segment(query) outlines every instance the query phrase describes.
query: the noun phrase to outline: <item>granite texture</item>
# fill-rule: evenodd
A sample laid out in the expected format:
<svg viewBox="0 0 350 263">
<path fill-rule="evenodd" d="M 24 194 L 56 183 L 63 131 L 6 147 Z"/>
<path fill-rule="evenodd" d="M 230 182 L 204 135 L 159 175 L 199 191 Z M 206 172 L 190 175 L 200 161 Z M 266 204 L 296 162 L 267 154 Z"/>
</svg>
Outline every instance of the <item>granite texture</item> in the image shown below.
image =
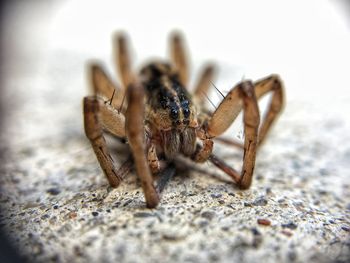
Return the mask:
<svg viewBox="0 0 350 263">
<path fill-rule="evenodd" d="M 16 246 L 32 260 L 67 262 L 114 262 L 162 262 L 166 261 L 181 262 L 209 262 L 238 260 L 243 262 L 278 261 L 345 262 L 349 254 L 350 208 L 348 172 L 349 164 L 349 138 L 343 137 L 344 124 L 330 120 L 298 120 L 295 104 L 291 102 L 258 155 L 254 182 L 251 190 L 241 191 L 234 187 L 228 178 L 224 176 L 209 164 L 197 165 L 195 169 L 181 169 L 165 189 L 158 209 L 146 209 L 140 185 L 134 174 L 130 175 L 118 189 L 110 189 L 81 130 L 68 129 L 57 137 L 43 137 L 17 145 L 11 144 L 6 148 L 2 168 L 0 201 L 2 209 L 0 220 Z M 113 144 L 114 153 L 122 158 L 127 156 L 128 149 L 123 145 Z M 226 159 L 239 163 L 241 155 L 224 149 L 217 150 L 228 155 Z M 332 133 L 313 135 L 314 126 L 325 129 Z M 75 117 L 79 118 L 81 113 L 76 111 Z M 72 112 L 66 118 L 72 118 Z"/>
<path fill-rule="evenodd" d="M 52 49 L 39 62 L 29 52 L 9 54 L 4 58 L 10 63 L 2 67 L 2 72 L 6 77 L 4 84 L 7 89 L 3 96 L 7 118 L 1 135 L 0 222 L 16 249 L 31 262 L 268 262 L 349 262 L 350 248 L 350 146 L 349 95 L 333 96 L 331 105 L 327 94 L 322 94 L 316 99 L 310 92 L 298 93 L 296 87 L 286 82 L 287 104 L 280 118 L 258 154 L 253 185 L 249 190 L 241 191 L 234 186 L 228 177 L 208 163 L 199 165 L 179 160 L 177 173 L 163 192 L 160 204 L 156 209 L 146 209 L 140 182 L 132 172 L 117 189 L 111 189 L 103 175 L 92 150 L 83 133 L 81 99 L 88 92 L 82 76 L 87 55 L 71 50 Z M 236 168 L 240 168 L 242 155 L 238 150 L 215 143 L 215 152 Z M 127 158 L 129 151 L 128 146 L 107 138 L 114 158 L 119 165 Z M 19 63 L 17 59 L 32 62 L 35 69 L 26 67 Z M 238 137 L 239 126 L 231 135 Z M 228 73 L 222 76 L 229 79 Z M 223 68 L 224 73 L 231 70 Z"/>
</svg>

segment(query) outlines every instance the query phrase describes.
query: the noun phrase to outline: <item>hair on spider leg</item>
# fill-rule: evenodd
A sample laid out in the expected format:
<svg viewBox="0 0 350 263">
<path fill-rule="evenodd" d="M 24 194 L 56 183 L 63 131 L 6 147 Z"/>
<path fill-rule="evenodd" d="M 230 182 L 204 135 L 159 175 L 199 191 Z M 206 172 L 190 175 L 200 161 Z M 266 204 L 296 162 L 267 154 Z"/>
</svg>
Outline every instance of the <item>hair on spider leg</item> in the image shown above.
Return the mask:
<svg viewBox="0 0 350 263">
<path fill-rule="evenodd" d="M 125 101 L 126 93 L 125 93 L 122 100 L 121 104 L 118 110 L 118 113 L 120 113 L 123 107 L 124 101 Z"/>
<path fill-rule="evenodd" d="M 212 81 L 210 81 L 213 86 L 216 90 L 218 93 L 219 91 L 219 93 L 223 98 L 224 99 L 225 98 L 224 94 L 220 91 Z"/>
<path fill-rule="evenodd" d="M 217 107 L 215 105 L 210 99 L 205 92 L 202 92 L 202 93 L 210 103 L 215 109 L 216 111 Z"/>
<path fill-rule="evenodd" d="M 106 101 L 105 100 L 105 104 L 109 103 L 110 106 L 112 104 L 115 93 L 116 90 L 114 89 L 112 94 L 111 99 L 110 99 Z"/>
</svg>

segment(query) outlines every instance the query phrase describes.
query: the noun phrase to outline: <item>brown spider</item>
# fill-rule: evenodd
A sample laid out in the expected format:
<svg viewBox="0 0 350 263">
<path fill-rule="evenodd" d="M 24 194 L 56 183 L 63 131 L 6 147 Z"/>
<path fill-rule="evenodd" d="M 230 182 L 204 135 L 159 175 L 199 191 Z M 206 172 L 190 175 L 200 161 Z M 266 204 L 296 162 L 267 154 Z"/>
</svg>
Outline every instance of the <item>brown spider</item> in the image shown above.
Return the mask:
<svg viewBox="0 0 350 263">
<path fill-rule="evenodd" d="M 91 143 L 101 167 L 109 182 L 112 187 L 117 187 L 124 177 L 131 169 L 134 163 L 144 191 L 147 207 L 152 208 L 156 207 L 159 202 L 159 194 L 170 177 L 169 165 L 178 154 L 188 157 L 196 162 L 204 162 L 208 160 L 229 175 L 241 189 L 247 189 L 251 186 L 257 148 L 262 144 L 269 129 L 283 107 L 283 89 L 281 81 L 276 74 L 255 82 L 244 80 L 231 89 L 213 113 L 209 112 L 204 106 L 204 97 L 210 86 L 215 71 L 213 65 L 207 65 L 201 75 L 191 97 L 186 87 L 188 83 L 188 63 L 182 38 L 179 33 L 173 33 L 170 39 L 171 63 L 156 61 L 148 64 L 141 69 L 137 76 L 132 70 L 125 35 L 119 34 L 115 37 L 116 56 L 117 66 L 121 80 L 122 86 L 114 85 L 101 66 L 94 64 L 90 66 L 92 79 L 93 95 L 84 98 L 84 115 L 85 133 Z M 240 173 L 227 165 L 212 153 L 213 145 L 213 139 L 220 135 L 229 128 L 242 109 L 245 135 L 244 145 L 238 145 L 244 149 L 242 173 Z M 130 146 L 133 158 L 129 158 L 119 169 L 115 168 L 114 162 L 110 155 L 103 134 L 103 130 L 126 141 Z M 270 104 L 259 128 L 260 118 L 257 100 L 270 91 L 273 92 Z M 153 178 L 157 174 L 161 175 L 156 187 Z M 234 143 L 222 138 L 223 142 Z"/>
</svg>

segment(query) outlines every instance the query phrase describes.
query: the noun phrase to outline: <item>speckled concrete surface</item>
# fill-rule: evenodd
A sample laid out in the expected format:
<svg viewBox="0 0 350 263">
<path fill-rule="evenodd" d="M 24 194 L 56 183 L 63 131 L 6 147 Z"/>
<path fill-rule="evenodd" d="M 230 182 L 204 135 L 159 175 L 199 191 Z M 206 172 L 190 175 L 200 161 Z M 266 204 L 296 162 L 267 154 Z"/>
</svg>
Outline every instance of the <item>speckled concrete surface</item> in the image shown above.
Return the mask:
<svg viewBox="0 0 350 263">
<path fill-rule="evenodd" d="M 68 129 L 58 137 L 30 140 L 19 145 L 10 144 L 6 151 L 1 180 L 1 222 L 21 251 L 31 259 L 40 261 L 123 262 L 153 262 L 176 261 L 181 262 L 226 261 L 259 262 L 262 258 L 267 261 L 311 261 L 315 262 L 344 261 L 349 254 L 350 209 L 349 194 L 349 137 L 344 137 L 344 129 L 349 125 L 338 121 L 334 124 L 331 119 L 298 121 L 297 105 L 290 103 L 258 157 L 253 187 L 247 191 L 239 191 L 228 180 L 209 165 L 197 166 L 207 172 L 186 170 L 179 172 L 164 191 L 160 206 L 153 210 L 145 209 L 143 196 L 135 176 L 131 175 L 118 189 L 110 189 L 98 166 L 93 153 L 80 130 L 75 131 Z M 125 158 L 127 151 L 125 147 L 116 145 L 114 151 Z M 313 132 L 315 127 L 329 131 L 315 136 Z M 230 157 L 239 164 L 240 157 L 234 152 Z"/>
<path fill-rule="evenodd" d="M 13 63 L 5 67 L 7 92 L 4 96 L 8 111 L 5 132 L 1 137 L 1 152 L 0 203 L 1 207 L 0 222 L 19 252 L 33 262 L 348 262 L 350 253 L 350 146 L 349 95 L 333 96 L 331 108 L 328 96 L 324 94 L 316 99 L 306 91 L 301 97 L 287 82 L 287 105 L 281 117 L 258 155 L 254 182 L 251 190 L 241 191 L 234 187 L 228 178 L 209 164 L 197 165 L 178 163 L 178 172 L 163 193 L 161 203 L 157 209 L 150 210 L 145 208 L 144 198 L 137 177 L 132 173 L 117 190 L 109 188 L 82 130 L 81 99 L 86 93 L 86 88 L 77 70 L 84 65 L 86 58 L 75 52 L 64 50 L 51 50 L 45 57 L 46 66 L 39 65 L 34 75 L 29 68 L 13 70 L 13 65 L 19 65 L 16 56 L 35 62 L 35 57 L 18 54 L 6 58 Z M 215 152 L 236 167 L 240 167 L 241 153 L 216 144 Z M 129 148 L 109 139 L 115 160 L 121 164 L 127 156 Z M 231 69 L 224 69 L 223 78 L 229 79 Z"/>
</svg>

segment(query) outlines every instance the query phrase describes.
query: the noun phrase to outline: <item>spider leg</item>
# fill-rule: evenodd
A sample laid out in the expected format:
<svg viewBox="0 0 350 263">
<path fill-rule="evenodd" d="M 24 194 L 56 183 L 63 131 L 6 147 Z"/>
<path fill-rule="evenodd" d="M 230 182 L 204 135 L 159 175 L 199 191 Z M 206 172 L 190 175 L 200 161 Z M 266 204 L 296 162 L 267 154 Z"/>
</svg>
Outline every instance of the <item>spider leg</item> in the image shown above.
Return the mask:
<svg viewBox="0 0 350 263">
<path fill-rule="evenodd" d="M 245 137 L 244 146 L 243 165 L 240 178 L 233 172 L 234 170 L 230 168 L 231 172 L 228 171 L 228 166 L 221 161 L 217 161 L 219 159 L 212 155 L 209 159 L 213 164 L 222 169 L 229 175 L 230 175 L 240 188 L 245 189 L 250 187 L 255 164 L 255 160 L 258 141 L 258 130 L 260 119 L 258 106 L 253 83 L 250 81 L 244 81 L 239 84 L 229 92 L 225 98 L 218 107 L 209 121 L 207 128 L 207 133 L 210 138 L 218 136 L 224 132 L 232 123 L 239 113 L 242 107 L 244 114 L 243 119 L 244 125 Z"/>
<path fill-rule="evenodd" d="M 269 92 L 273 92 L 269 107 L 264 117 L 263 117 L 261 126 L 259 130 L 259 147 L 263 143 L 265 139 L 267 134 L 276 118 L 282 110 L 284 103 L 284 90 L 282 82 L 278 75 L 272 75 L 254 83 L 256 96 L 258 100 L 260 98 Z"/>
<path fill-rule="evenodd" d="M 284 102 L 284 90 L 282 82 L 278 75 L 272 75 L 257 81 L 254 84 L 256 97 L 258 101 L 260 99 L 269 92 L 273 92 L 273 94 L 265 116 L 262 119 L 259 131 L 258 147 L 260 147 L 266 138 L 266 136 L 271 127 L 273 123 L 276 119 L 283 108 Z M 214 139 L 218 140 L 217 141 L 242 148 L 244 147 L 241 143 L 225 138 L 219 137 Z M 241 104 L 237 104 L 232 110 L 237 114 L 233 114 L 234 119 L 235 119 L 242 108 Z M 219 117 L 216 118 L 220 121 Z M 213 126 L 218 124 L 212 124 Z M 229 124 L 231 124 L 230 119 Z"/>
<path fill-rule="evenodd" d="M 103 100 L 94 96 L 85 97 L 83 102 L 84 112 L 84 126 L 86 135 L 90 141 L 101 167 L 111 186 L 116 187 L 118 186 L 125 174 L 127 174 L 132 167 L 127 165 L 118 170 L 116 170 L 113 160 L 107 148 L 105 139 L 103 135 L 103 129 L 105 129 L 111 133 L 119 137 L 125 137 L 124 127 L 125 123 L 124 116 L 110 106 L 105 104 Z"/>
<path fill-rule="evenodd" d="M 115 38 L 114 39 L 114 44 L 116 59 L 116 63 L 119 76 L 120 76 L 123 87 L 123 91 L 125 92 L 125 91 L 128 87 L 135 79 L 135 77 L 132 71 L 131 58 L 128 47 L 127 38 L 124 34 L 120 32 L 120 33 L 116 34 Z"/>
<path fill-rule="evenodd" d="M 90 80 L 93 94 L 98 96 L 102 98 L 115 108 L 119 109 L 121 106 L 124 94 L 123 90 L 118 86 L 114 83 L 111 80 L 104 70 L 99 64 L 95 63 L 91 63 L 88 68 L 91 78 Z"/>
<path fill-rule="evenodd" d="M 160 177 L 158 180 L 156 188 L 158 193 L 161 193 L 164 189 L 166 185 L 174 175 L 176 170 L 175 171 L 175 167 L 173 163 L 170 163 L 168 166 L 163 169 L 160 173 Z"/>
<path fill-rule="evenodd" d="M 197 145 L 195 153 L 190 158 L 196 162 L 202 163 L 208 160 L 209 156 L 210 156 L 213 149 L 213 140 L 209 138 L 204 138 L 199 137 L 202 142 L 202 146 L 198 145 Z"/>
<path fill-rule="evenodd" d="M 141 181 L 141 183 L 144 193 L 147 205 L 147 207 L 152 208 L 156 207 L 159 202 L 159 197 L 153 183 L 153 178 L 147 161 L 146 154 L 145 136 L 144 125 L 144 92 L 143 87 L 137 84 L 131 84 L 128 88 L 127 92 L 128 106 L 126 113 L 126 133 L 130 147 L 132 151 L 136 168 L 137 173 Z"/>
<path fill-rule="evenodd" d="M 205 65 L 201 73 L 196 85 L 194 89 L 194 93 L 193 94 L 197 104 L 202 105 L 208 94 L 209 89 L 212 84 L 212 80 L 214 79 L 216 72 L 214 65 L 210 64 L 206 64 L 208 65 Z"/>
<path fill-rule="evenodd" d="M 148 149 L 147 153 L 147 157 L 150 169 L 151 169 L 152 174 L 154 174 L 158 173 L 161 169 L 161 164 L 158 158 L 156 151 L 156 147 L 152 142 Z"/>
<path fill-rule="evenodd" d="M 182 35 L 178 32 L 173 32 L 170 38 L 170 54 L 171 60 L 175 68 L 179 73 L 179 77 L 182 84 L 186 87 L 188 83 L 189 75 L 189 69 L 188 62 L 186 58 L 187 56 L 185 51 L 185 47 Z"/>
</svg>

